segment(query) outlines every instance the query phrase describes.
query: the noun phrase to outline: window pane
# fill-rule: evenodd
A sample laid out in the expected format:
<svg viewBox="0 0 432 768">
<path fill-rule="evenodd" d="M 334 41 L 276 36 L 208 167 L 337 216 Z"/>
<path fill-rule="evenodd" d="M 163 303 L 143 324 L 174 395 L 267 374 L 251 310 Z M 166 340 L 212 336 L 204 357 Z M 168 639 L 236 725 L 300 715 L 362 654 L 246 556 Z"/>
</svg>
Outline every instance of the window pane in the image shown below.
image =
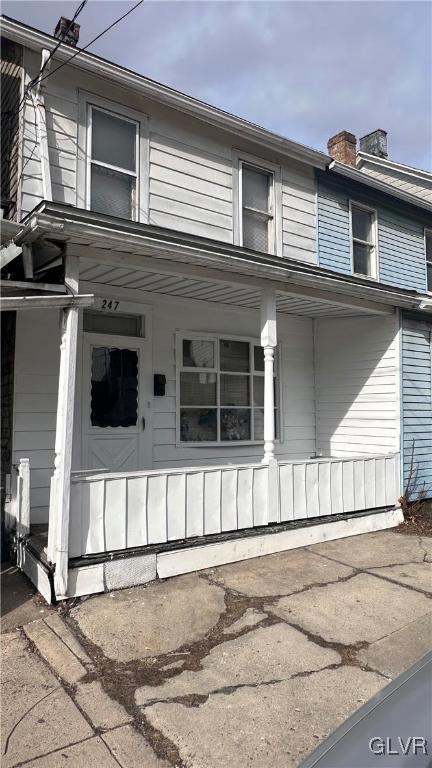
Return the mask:
<svg viewBox="0 0 432 768">
<path fill-rule="evenodd" d="M 216 405 L 216 373 L 193 373 L 181 372 L 180 377 L 180 401 L 182 406 L 187 405 Z"/>
<path fill-rule="evenodd" d="M 249 372 L 250 368 L 249 357 L 249 343 L 247 342 L 228 340 L 220 340 L 220 367 L 221 371 Z"/>
<path fill-rule="evenodd" d="M 137 422 L 138 368 L 138 353 L 133 350 L 102 347 L 94 347 L 92 351 L 91 394 L 91 425 L 99 427 L 126 427 L 135 426 Z"/>
<path fill-rule="evenodd" d="M 243 247 L 260 252 L 269 252 L 269 228 L 268 219 L 256 215 L 249 211 L 243 210 Z"/>
<path fill-rule="evenodd" d="M 262 347 L 258 346 L 254 346 L 254 367 L 255 371 L 264 371 L 264 351 Z"/>
<path fill-rule="evenodd" d="M 268 173 L 259 171 L 243 165 L 242 174 L 242 198 L 243 206 L 252 207 L 264 212 L 269 212 L 269 188 L 270 178 Z"/>
<path fill-rule="evenodd" d="M 432 292 L 432 262 L 427 264 L 427 290 L 431 292 Z"/>
<path fill-rule="evenodd" d="M 180 414 L 180 437 L 181 441 L 190 442 L 217 441 L 217 413 L 216 409 L 181 409 Z"/>
<path fill-rule="evenodd" d="M 250 423 L 250 410 L 246 409 L 221 409 L 221 427 L 221 441 L 251 440 Z"/>
<path fill-rule="evenodd" d="M 92 164 L 91 173 L 91 210 L 93 211 L 127 219 L 132 219 L 132 196 L 135 185 L 135 179 L 124 174 L 114 172 Z"/>
<path fill-rule="evenodd" d="M 137 124 L 123 120 L 111 114 L 106 113 L 93 108 L 92 113 L 92 158 L 115 166 L 135 172 L 136 168 L 135 155 Z"/>
<path fill-rule="evenodd" d="M 84 311 L 83 320 L 83 330 L 86 332 L 114 334 L 126 336 L 141 336 L 141 316 L 137 315 L 126 315 L 120 314 L 88 311 Z"/>
<path fill-rule="evenodd" d="M 215 368 L 214 342 L 206 340 L 183 340 L 183 366 L 188 367 L 211 368 Z"/>
<path fill-rule="evenodd" d="M 253 404 L 259 406 L 264 406 L 264 377 L 259 377 L 255 376 L 253 384 Z"/>
<path fill-rule="evenodd" d="M 371 276 L 371 247 L 369 246 L 357 243 L 354 243 L 353 246 L 354 268 L 354 273 L 358 274 L 366 275 Z"/>
<path fill-rule="evenodd" d="M 373 243 L 372 242 L 372 214 L 369 212 L 358 208 L 352 207 L 352 233 L 354 238 Z"/>
<path fill-rule="evenodd" d="M 249 385 L 249 376 L 220 375 L 220 401 L 221 405 L 240 406 L 247 406 L 250 404 Z"/>
<path fill-rule="evenodd" d="M 432 233 L 426 233 L 426 256 L 427 260 L 432 262 Z"/>
</svg>

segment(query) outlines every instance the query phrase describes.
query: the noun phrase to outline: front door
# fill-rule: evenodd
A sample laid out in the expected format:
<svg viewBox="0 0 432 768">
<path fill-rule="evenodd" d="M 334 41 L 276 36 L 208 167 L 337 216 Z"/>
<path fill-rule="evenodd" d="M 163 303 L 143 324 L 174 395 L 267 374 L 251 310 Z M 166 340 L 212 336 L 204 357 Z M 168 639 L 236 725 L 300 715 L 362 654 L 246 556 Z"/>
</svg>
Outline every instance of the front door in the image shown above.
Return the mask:
<svg viewBox="0 0 432 768">
<path fill-rule="evenodd" d="M 84 333 L 83 366 L 82 429 L 84 466 L 88 469 L 106 469 L 116 472 L 148 469 L 152 467 L 151 420 L 151 364 L 149 342 L 142 338 L 90 333 Z"/>
</svg>

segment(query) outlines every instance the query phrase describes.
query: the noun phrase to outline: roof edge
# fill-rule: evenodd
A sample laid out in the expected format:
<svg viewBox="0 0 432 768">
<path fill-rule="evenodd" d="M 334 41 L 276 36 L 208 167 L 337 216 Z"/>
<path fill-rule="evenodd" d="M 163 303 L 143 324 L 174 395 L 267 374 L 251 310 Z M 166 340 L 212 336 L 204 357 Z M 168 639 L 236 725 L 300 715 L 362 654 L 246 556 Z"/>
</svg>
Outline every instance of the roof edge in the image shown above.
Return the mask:
<svg viewBox="0 0 432 768">
<path fill-rule="evenodd" d="M 356 160 L 358 168 L 361 168 L 366 162 L 376 165 L 382 166 L 382 167 L 396 170 L 408 176 L 413 176 L 432 183 L 432 172 L 406 165 L 396 161 L 390 160 L 387 158 L 381 158 L 366 152 L 358 151 Z"/>
<path fill-rule="evenodd" d="M 260 143 L 281 154 L 324 170 L 332 160 L 324 153 L 270 131 L 254 123 L 248 121 L 146 77 L 87 51 L 83 51 L 76 57 L 71 65 L 96 75 L 109 78 L 123 86 L 139 92 L 148 98 L 212 124 L 256 143 Z M 2 34 L 16 42 L 35 50 L 45 49 L 52 51 L 60 42 L 54 37 L 6 16 L 1 15 Z M 63 62 L 71 58 L 71 47 L 62 43 L 56 51 L 55 58 Z M 74 47 L 73 52 L 82 50 Z"/>
<path fill-rule="evenodd" d="M 394 197 L 419 209 L 432 213 L 432 205 L 425 200 L 399 189 L 395 186 L 381 181 L 370 175 L 363 172 L 359 169 L 334 161 L 329 166 L 329 171 L 357 182 L 370 187 L 391 197 Z"/>
</svg>

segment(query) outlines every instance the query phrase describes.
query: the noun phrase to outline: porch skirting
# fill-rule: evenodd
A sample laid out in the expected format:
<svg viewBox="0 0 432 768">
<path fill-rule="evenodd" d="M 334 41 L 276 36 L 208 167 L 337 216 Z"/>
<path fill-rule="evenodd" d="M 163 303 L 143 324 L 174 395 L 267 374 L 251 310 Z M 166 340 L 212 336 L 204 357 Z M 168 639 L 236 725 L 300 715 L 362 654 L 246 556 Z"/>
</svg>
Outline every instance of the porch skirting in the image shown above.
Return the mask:
<svg viewBox="0 0 432 768">
<path fill-rule="evenodd" d="M 293 549 L 332 540 L 395 527 L 404 521 L 400 507 L 348 515 L 339 515 L 334 518 L 314 519 L 277 525 L 257 531 L 250 530 L 212 537 L 212 539 L 186 542 L 180 548 L 179 543 L 144 548 L 133 553 L 128 550 L 70 561 L 67 596 L 71 598 L 144 584 L 157 579 L 161 579 Z"/>
</svg>

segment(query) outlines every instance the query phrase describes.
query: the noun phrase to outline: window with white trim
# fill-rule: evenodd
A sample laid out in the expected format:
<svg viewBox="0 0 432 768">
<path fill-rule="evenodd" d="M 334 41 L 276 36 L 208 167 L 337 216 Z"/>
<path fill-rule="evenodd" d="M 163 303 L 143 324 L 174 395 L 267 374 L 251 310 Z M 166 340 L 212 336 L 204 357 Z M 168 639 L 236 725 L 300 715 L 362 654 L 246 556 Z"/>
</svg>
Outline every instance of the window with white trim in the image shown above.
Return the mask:
<svg viewBox="0 0 432 768">
<path fill-rule="evenodd" d="M 241 221 L 241 246 L 256 251 L 268 253 L 275 253 L 274 202 L 275 198 L 274 181 L 274 173 L 240 160 Z"/>
<path fill-rule="evenodd" d="M 178 384 L 177 388 L 178 426 L 178 443 L 209 443 L 258 442 L 263 441 L 264 415 L 264 361 L 263 350 L 258 342 L 243 339 L 220 336 L 196 336 L 192 334 L 178 336 Z M 274 380 L 275 394 L 275 430 L 277 431 L 278 400 L 275 374 Z"/>
<path fill-rule="evenodd" d="M 376 279 L 377 275 L 376 213 L 372 210 L 356 203 L 351 203 L 350 207 L 351 213 L 352 257 L 353 257 L 353 270 L 354 274 L 370 277 Z"/>
<path fill-rule="evenodd" d="M 427 281 L 427 291 L 432 293 L 432 231 L 425 231 L 425 243 L 426 259 Z"/>
<path fill-rule="evenodd" d="M 126 219 L 138 220 L 138 212 L 139 123 L 133 120 L 96 106 L 89 105 L 88 110 L 87 193 L 90 210 Z"/>
</svg>

